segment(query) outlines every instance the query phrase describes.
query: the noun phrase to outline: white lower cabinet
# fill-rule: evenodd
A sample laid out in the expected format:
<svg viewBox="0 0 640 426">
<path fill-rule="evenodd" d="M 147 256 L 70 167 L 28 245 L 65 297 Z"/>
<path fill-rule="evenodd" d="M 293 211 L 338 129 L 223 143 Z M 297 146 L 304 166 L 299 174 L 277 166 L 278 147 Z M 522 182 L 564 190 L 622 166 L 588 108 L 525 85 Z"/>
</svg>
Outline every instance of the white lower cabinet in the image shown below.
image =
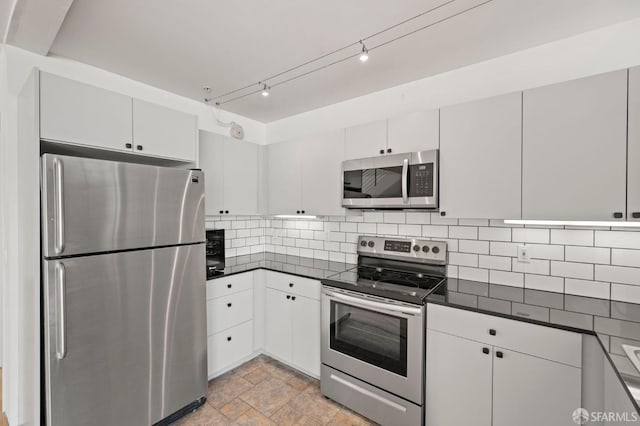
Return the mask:
<svg viewBox="0 0 640 426">
<path fill-rule="evenodd" d="M 253 337 L 253 307 L 254 301 L 253 288 L 253 272 L 248 272 L 227 277 L 218 278 L 207 282 L 207 331 L 208 361 L 208 375 L 211 379 L 244 361 L 254 352 Z"/>
<path fill-rule="evenodd" d="M 249 321 L 207 337 L 208 338 L 208 376 L 211 378 L 223 372 L 232 366 L 249 357 L 253 353 L 252 348 L 253 336 L 252 338 L 253 325 L 252 321 Z"/>
<path fill-rule="evenodd" d="M 320 327 L 320 281 L 287 274 L 266 271 L 265 342 L 265 352 L 294 367 L 306 373 L 316 377 L 320 377 Z"/>
<path fill-rule="evenodd" d="M 427 305 L 427 316 L 425 426 L 456 425 L 506 426 L 573 425 L 571 413 L 581 405 L 581 362 L 582 342 L 580 334 L 436 305 Z M 522 352 L 526 347 L 524 340 L 536 341 L 536 347 L 529 353 Z M 575 355 L 568 358 L 569 346 Z M 563 337 L 563 344 L 558 344 L 558 337 Z"/>
</svg>

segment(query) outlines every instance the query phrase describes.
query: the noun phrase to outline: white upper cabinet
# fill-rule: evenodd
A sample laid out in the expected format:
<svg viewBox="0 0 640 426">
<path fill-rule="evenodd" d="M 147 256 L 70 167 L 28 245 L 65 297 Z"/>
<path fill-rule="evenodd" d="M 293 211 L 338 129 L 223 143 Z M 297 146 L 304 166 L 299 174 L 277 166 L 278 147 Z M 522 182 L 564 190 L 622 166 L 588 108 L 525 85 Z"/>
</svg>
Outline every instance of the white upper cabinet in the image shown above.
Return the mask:
<svg viewBox="0 0 640 426">
<path fill-rule="evenodd" d="M 184 113 L 140 100 L 133 99 L 133 136 L 134 152 L 142 154 L 189 161 L 196 161 L 197 139 L 197 116 Z"/>
<path fill-rule="evenodd" d="M 386 153 L 387 147 L 387 120 L 381 120 L 357 126 L 346 128 L 346 136 L 345 159 L 352 159 L 372 157 Z"/>
<path fill-rule="evenodd" d="M 132 152 L 132 98 L 127 96 L 50 74 L 40 72 L 40 138 L 53 141 L 65 142 L 114 150 Z"/>
<path fill-rule="evenodd" d="M 200 131 L 199 144 L 199 167 L 203 170 L 205 178 L 205 215 L 214 215 L 223 214 L 225 208 L 224 197 L 224 183 L 225 179 L 224 170 L 224 147 L 225 141 L 224 136 L 204 131 Z"/>
<path fill-rule="evenodd" d="M 525 91 L 523 95 L 523 219 L 585 220 L 623 220 L 626 206 L 627 71 L 623 70 Z"/>
<path fill-rule="evenodd" d="M 267 185 L 268 191 L 267 198 L 268 212 L 271 214 L 301 214 L 302 208 L 302 176 L 301 153 L 301 144 L 295 141 L 268 145 L 267 150 Z M 317 179 L 323 179 L 326 177 L 322 176 Z"/>
<path fill-rule="evenodd" d="M 388 138 L 387 149 L 391 149 L 393 153 L 398 153 L 413 152 L 436 149 L 439 149 L 439 110 L 432 110 L 415 112 L 405 116 L 394 118 L 388 120 Z"/>
<path fill-rule="evenodd" d="M 199 144 L 200 148 L 199 164 L 205 173 L 205 194 L 206 200 L 205 209 L 206 215 L 232 214 L 237 215 L 253 215 L 258 214 L 258 146 L 252 143 L 236 140 L 222 135 L 201 131 Z"/>
<path fill-rule="evenodd" d="M 440 211 L 451 217 L 508 219 L 521 218 L 521 93 L 514 93 L 441 109 L 440 115 Z"/>
<path fill-rule="evenodd" d="M 344 215 L 345 210 L 341 206 L 341 164 L 344 153 L 344 130 L 340 129 L 314 136 L 287 142 L 267 145 L 268 205 L 268 213 L 273 214 Z"/>
<path fill-rule="evenodd" d="M 629 69 L 628 92 L 628 158 L 627 201 L 627 220 L 640 220 L 640 67 Z"/>
<path fill-rule="evenodd" d="M 344 158 L 345 134 L 343 129 L 312 137 L 304 141 L 301 149 L 302 175 L 302 208 L 307 214 L 320 215 L 345 215 L 345 210 L 341 205 L 342 184 L 341 173 L 341 164 Z"/>
</svg>

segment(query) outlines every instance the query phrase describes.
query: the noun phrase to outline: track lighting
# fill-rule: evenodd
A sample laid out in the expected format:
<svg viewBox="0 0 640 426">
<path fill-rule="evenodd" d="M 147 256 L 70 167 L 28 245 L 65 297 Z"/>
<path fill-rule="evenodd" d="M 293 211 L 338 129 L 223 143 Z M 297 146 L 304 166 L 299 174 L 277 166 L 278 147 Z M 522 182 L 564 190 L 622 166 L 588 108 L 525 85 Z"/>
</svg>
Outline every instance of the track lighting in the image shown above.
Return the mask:
<svg viewBox="0 0 640 426">
<path fill-rule="evenodd" d="M 359 60 L 362 62 L 366 62 L 369 58 L 368 54 L 368 50 L 362 40 L 360 40 L 360 44 L 362 45 L 362 52 L 360 56 L 359 55 Z"/>
<path fill-rule="evenodd" d="M 263 84 L 263 89 L 261 93 L 263 97 L 268 97 L 270 93 L 269 90 L 271 89 L 265 84 Z"/>
</svg>

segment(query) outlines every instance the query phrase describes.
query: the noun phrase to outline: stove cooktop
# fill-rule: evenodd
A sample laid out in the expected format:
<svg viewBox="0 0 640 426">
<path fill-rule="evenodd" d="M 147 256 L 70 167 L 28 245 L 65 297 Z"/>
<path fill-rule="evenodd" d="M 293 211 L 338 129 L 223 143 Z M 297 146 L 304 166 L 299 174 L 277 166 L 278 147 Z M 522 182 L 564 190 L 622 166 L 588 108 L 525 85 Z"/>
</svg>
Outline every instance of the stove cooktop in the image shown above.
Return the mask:
<svg viewBox="0 0 640 426">
<path fill-rule="evenodd" d="M 325 285 L 377 296 L 421 305 L 425 303 L 426 297 L 434 292 L 443 291 L 446 277 L 426 275 L 416 272 L 408 272 L 365 266 L 359 266 L 349 270 L 330 276 L 321 282 Z"/>
</svg>

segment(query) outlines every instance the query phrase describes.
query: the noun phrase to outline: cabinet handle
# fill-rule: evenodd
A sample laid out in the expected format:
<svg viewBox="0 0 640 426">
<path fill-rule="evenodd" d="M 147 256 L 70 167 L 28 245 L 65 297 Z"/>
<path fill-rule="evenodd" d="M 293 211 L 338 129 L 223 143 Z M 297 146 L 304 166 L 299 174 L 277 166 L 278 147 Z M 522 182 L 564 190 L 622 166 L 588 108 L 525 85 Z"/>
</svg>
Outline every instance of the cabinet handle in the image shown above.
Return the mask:
<svg viewBox="0 0 640 426">
<path fill-rule="evenodd" d="M 137 150 L 141 151 L 143 150 L 143 146 L 141 145 L 137 145 L 136 148 Z"/>
<path fill-rule="evenodd" d="M 484 347 L 483 346 L 482 351 L 485 354 L 489 354 L 490 350 L 489 352 L 489 348 Z"/>
<path fill-rule="evenodd" d="M 632 214 L 632 218 L 636 219 L 640 218 L 640 212 L 633 212 Z"/>
<path fill-rule="evenodd" d="M 504 354 L 503 356 L 503 352 L 499 351 L 496 352 L 496 357 L 499 358 L 503 358 Z"/>
<path fill-rule="evenodd" d="M 292 301 L 295 301 L 296 299 L 296 297 L 294 296 L 292 296 Z"/>
<path fill-rule="evenodd" d="M 227 210 L 225 210 L 225 214 L 229 214 L 229 211 Z"/>
<path fill-rule="evenodd" d="M 443 212 L 440 212 L 440 216 L 446 216 L 446 212 L 445 211 L 441 211 Z"/>
<path fill-rule="evenodd" d="M 289 287 L 293 287 L 295 285 L 293 283 L 289 283 Z"/>
<path fill-rule="evenodd" d="M 221 210 L 220 209 L 219 214 L 223 214 L 224 212 L 225 211 Z"/>
<path fill-rule="evenodd" d="M 229 335 L 227 338 L 227 341 L 231 341 L 232 339 L 231 335 L 230 337 Z"/>
<path fill-rule="evenodd" d="M 299 214 L 300 214 L 300 210 L 297 210 L 296 213 Z"/>
<path fill-rule="evenodd" d="M 292 297 L 289 295 L 287 295 L 286 298 L 289 299 Z"/>
<path fill-rule="evenodd" d="M 614 212 L 613 215 L 614 218 L 618 219 L 623 218 L 623 213 L 621 212 Z"/>
<path fill-rule="evenodd" d="M 232 284 L 227 284 L 227 288 L 231 289 L 232 288 Z"/>
<path fill-rule="evenodd" d="M 305 210 L 302 210 L 301 213 L 304 214 L 305 214 Z"/>
<path fill-rule="evenodd" d="M 496 334 L 496 330 L 494 329 L 490 329 L 489 332 L 490 335 L 495 336 Z"/>
<path fill-rule="evenodd" d="M 382 154 L 384 154 L 384 149 L 380 149 L 379 153 Z"/>
<path fill-rule="evenodd" d="M 230 307 L 228 308 L 232 307 L 232 303 L 227 303 L 227 307 Z"/>
<path fill-rule="evenodd" d="M 392 149 L 390 148 L 388 148 L 387 151 L 387 153 L 392 153 Z"/>
<path fill-rule="evenodd" d="M 132 144 L 130 143 L 126 143 L 125 146 L 127 149 L 131 149 L 132 148 Z"/>
</svg>

